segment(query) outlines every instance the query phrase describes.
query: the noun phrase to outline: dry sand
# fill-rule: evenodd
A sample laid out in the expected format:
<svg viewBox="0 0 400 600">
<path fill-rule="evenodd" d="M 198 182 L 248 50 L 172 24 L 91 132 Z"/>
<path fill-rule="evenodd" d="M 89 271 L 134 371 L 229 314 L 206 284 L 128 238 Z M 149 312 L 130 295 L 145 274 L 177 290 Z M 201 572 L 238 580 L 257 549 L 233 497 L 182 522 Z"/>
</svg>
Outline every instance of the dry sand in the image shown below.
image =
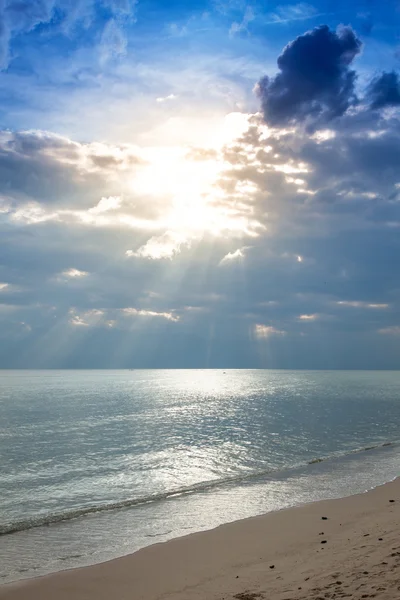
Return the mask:
<svg viewBox="0 0 400 600">
<path fill-rule="evenodd" d="M 365 494 L 337 500 L 318 502 L 225 525 L 211 531 L 195 534 L 146 548 L 132 555 L 94 566 L 57 573 L 52 575 L 0 587 L 0 600 L 151 600 L 156 599 L 197 600 L 271 600 L 363 598 L 400 599 L 400 479 Z"/>
</svg>

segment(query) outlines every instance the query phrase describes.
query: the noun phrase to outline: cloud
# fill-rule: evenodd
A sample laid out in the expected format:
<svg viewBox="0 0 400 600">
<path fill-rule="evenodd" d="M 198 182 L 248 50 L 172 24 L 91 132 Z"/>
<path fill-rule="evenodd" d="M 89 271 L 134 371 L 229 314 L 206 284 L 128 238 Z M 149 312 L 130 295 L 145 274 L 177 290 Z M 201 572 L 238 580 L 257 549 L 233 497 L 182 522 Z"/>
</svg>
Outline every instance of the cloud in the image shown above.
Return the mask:
<svg viewBox="0 0 400 600">
<path fill-rule="evenodd" d="M 62 136 L 42 131 L 32 131 L 12 132 L 2 130 L 0 134 L 0 197 L 6 198 L 11 206 L 21 206 L 26 203 L 33 202 L 60 208 L 68 206 L 82 209 L 93 207 L 92 213 L 104 212 L 105 207 L 118 201 L 114 194 L 116 188 L 120 191 L 126 191 L 124 184 L 124 174 L 138 166 L 141 161 L 134 153 L 138 150 L 129 146 L 120 147 L 96 143 L 79 143 Z M 109 192 L 109 197 L 104 196 L 104 192 Z M 31 209 L 39 210 L 37 205 Z"/>
<path fill-rule="evenodd" d="M 153 259 L 172 258 L 207 235 L 237 237 L 257 237 L 264 227 L 252 214 L 251 202 L 258 187 L 249 181 L 235 181 L 232 190 L 226 189 L 224 173 L 227 166 L 221 148 L 211 151 L 206 148 L 180 149 L 176 151 L 166 148 L 140 148 L 129 145 L 117 146 L 98 143 L 80 143 L 51 133 L 38 131 L 18 132 L 0 131 L 0 210 L 10 222 L 21 226 L 50 222 L 74 226 L 134 229 L 145 232 L 148 237 L 136 236 L 133 249 L 129 244 L 124 251 L 127 256 Z"/>
<path fill-rule="evenodd" d="M 21 33 L 28 32 L 36 28 L 40 23 L 49 23 L 52 18 L 55 5 L 55 0 L 36 0 L 34 3 L 29 0 L 3 0 L 0 4 L 0 69 L 4 69 L 8 66 L 10 58 L 9 49 L 10 42 L 13 36 Z"/>
<path fill-rule="evenodd" d="M 273 326 L 269 326 L 261 324 L 256 324 L 254 327 L 254 331 L 255 337 L 260 339 L 264 339 L 268 338 L 272 336 L 281 336 L 286 334 L 286 332 L 278 329 Z"/>
<path fill-rule="evenodd" d="M 80 278 L 84 277 L 88 275 L 88 272 L 79 270 L 79 269 L 74 268 L 70 268 L 62 272 L 61 275 L 68 278 Z"/>
<path fill-rule="evenodd" d="M 121 310 L 125 315 L 130 316 L 152 317 L 161 318 L 165 319 L 169 321 L 177 322 L 181 319 L 179 316 L 171 312 L 159 312 L 150 310 L 142 309 L 130 308 L 126 308 Z"/>
<path fill-rule="evenodd" d="M 168 96 L 162 97 L 157 97 L 156 100 L 158 103 L 162 103 L 173 100 L 177 98 L 177 96 L 173 94 L 169 94 Z"/>
<path fill-rule="evenodd" d="M 102 37 L 102 47 L 103 57 L 120 56 L 125 53 L 127 42 L 123 30 L 125 24 L 134 22 L 137 0 L 101 0 L 94 2 L 94 0 L 77 0 L 73 2 L 66 0 L 1 0 L 0 5 L 0 69 L 6 69 L 13 57 L 12 48 L 14 38 L 23 34 L 28 34 L 41 26 L 54 27 L 55 34 L 63 34 L 70 35 L 72 28 L 78 23 L 82 23 L 87 27 L 93 23 L 96 10 L 103 15 L 105 10 L 110 16 L 105 26 Z"/>
<path fill-rule="evenodd" d="M 80 310 L 74 307 L 68 311 L 68 321 L 70 325 L 77 327 L 106 327 L 127 328 L 126 319 L 128 318 L 135 317 L 151 319 L 163 319 L 175 323 L 179 321 L 180 317 L 172 311 L 160 311 L 145 309 L 139 309 L 130 307 L 119 309 L 108 309 L 104 308 L 100 309 Z"/>
<path fill-rule="evenodd" d="M 103 0 L 104 4 L 110 11 L 112 16 L 106 23 L 102 33 L 100 45 L 101 58 L 104 63 L 112 59 L 124 57 L 127 53 L 128 39 L 125 30 L 126 25 L 136 21 L 135 10 L 139 0 Z"/>
<path fill-rule="evenodd" d="M 300 36 L 286 46 L 278 59 L 279 73 L 274 77 L 264 76 L 256 85 L 256 92 L 260 99 L 265 120 L 269 125 L 282 125 L 301 122 L 308 119 L 320 122 L 326 122 L 344 114 L 357 100 L 355 93 L 356 72 L 349 67 L 361 49 L 361 42 L 350 27 L 339 27 L 335 33 L 325 25 L 316 28 Z"/>
<path fill-rule="evenodd" d="M 391 326 L 383 328 L 378 330 L 379 333 L 383 335 L 387 335 L 400 336 L 400 326 L 394 325 L 395 326 Z"/>
<path fill-rule="evenodd" d="M 0 12 L 0 69 L 3 69 L 8 66 L 9 60 L 9 45 L 11 36 L 11 32 L 4 19 L 4 13 Z"/>
<path fill-rule="evenodd" d="M 378 310 L 385 309 L 389 308 L 389 304 L 385 303 L 371 303 L 363 301 L 338 301 L 335 303 L 339 306 L 343 306 L 345 307 L 356 308 L 371 309 Z"/>
<path fill-rule="evenodd" d="M 96 0 L 76 0 L 72 2 L 69 0 L 57 0 L 55 4 L 59 10 L 56 16 L 61 17 L 60 32 L 70 37 L 74 32 L 75 27 L 78 25 L 82 25 L 87 31 L 92 24 L 96 13 Z"/>
<path fill-rule="evenodd" d="M 107 23 L 104 28 L 101 39 L 101 48 L 102 60 L 105 61 L 115 57 L 120 57 L 125 55 L 127 50 L 127 38 L 122 29 L 115 19 L 111 18 Z"/>
<path fill-rule="evenodd" d="M 166 259 L 171 259 L 180 252 L 182 246 L 190 247 L 191 241 L 184 233 L 168 231 L 159 236 L 153 236 L 142 246 L 136 251 L 128 250 L 125 254 L 129 257 L 133 257 L 146 258 L 155 260 Z"/>
<path fill-rule="evenodd" d="M 400 79 L 398 73 L 394 71 L 390 72 L 385 72 L 373 79 L 368 88 L 366 97 L 369 102 L 372 109 L 379 109 L 391 106 L 400 106 Z"/>
<path fill-rule="evenodd" d="M 314 17 L 319 16 L 316 9 L 312 5 L 305 3 L 297 3 L 299 4 L 285 5 L 281 5 L 276 7 L 275 12 L 267 15 L 268 22 L 277 23 L 286 23 L 299 20 L 306 20 Z"/>
<path fill-rule="evenodd" d="M 295 368 L 394 365 L 398 337 L 379 334 L 399 321 L 399 280 L 396 268 L 398 233 L 392 223 L 400 223 L 399 183 L 400 123 L 396 111 L 371 111 L 361 105 L 311 135 L 302 127 L 269 128 L 260 114 L 240 115 L 243 126 L 222 146 L 173 149 L 80 142 L 45 132 L 0 132 L 0 253 L 2 260 L 1 281 L 9 283 L 0 296 L 0 366 L 222 366 L 262 366 Z M 246 256 L 239 269 L 226 267 L 240 262 Z M 262 362 L 263 351 L 268 350 L 268 361 Z"/>
<path fill-rule="evenodd" d="M 71 308 L 69 312 L 69 323 L 74 326 L 81 327 L 87 327 L 99 324 L 104 314 L 104 311 L 97 309 L 93 309 L 79 313 L 75 308 Z"/>
<path fill-rule="evenodd" d="M 230 252 L 225 255 L 222 259 L 219 264 L 221 265 L 229 263 L 236 261 L 241 260 L 245 257 L 246 250 L 250 248 L 246 246 L 245 247 L 239 248 L 233 252 Z"/>
<path fill-rule="evenodd" d="M 119 17 L 126 17 L 133 18 L 135 13 L 136 8 L 139 0 L 105 0 L 104 4 L 109 8 L 114 16 Z"/>
<path fill-rule="evenodd" d="M 101 214 L 121 208 L 121 198 L 118 196 L 111 196 L 109 197 L 103 197 L 96 206 L 89 209 L 87 213 L 96 215 Z"/>
<path fill-rule="evenodd" d="M 247 6 L 244 13 L 242 20 L 239 22 L 233 22 L 230 28 L 229 33 L 231 37 L 239 33 L 244 31 L 248 31 L 248 26 L 255 18 L 255 14 L 253 9 L 251 6 Z"/>
</svg>

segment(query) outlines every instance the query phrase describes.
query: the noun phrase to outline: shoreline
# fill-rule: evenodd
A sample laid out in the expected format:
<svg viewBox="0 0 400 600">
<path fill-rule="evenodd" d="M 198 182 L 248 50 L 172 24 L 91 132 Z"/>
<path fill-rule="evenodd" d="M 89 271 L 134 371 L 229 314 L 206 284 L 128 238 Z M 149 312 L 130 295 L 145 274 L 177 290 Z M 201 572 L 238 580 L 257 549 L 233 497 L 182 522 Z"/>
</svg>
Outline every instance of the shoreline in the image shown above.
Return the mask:
<svg viewBox="0 0 400 600">
<path fill-rule="evenodd" d="M 400 528 L 400 478 L 366 492 L 338 499 L 317 501 L 224 524 L 210 530 L 202 531 L 152 545 L 125 556 L 90 566 L 65 570 L 31 579 L 25 579 L 0 586 L 0 598 L 7 600 L 44 600 L 56 597 L 61 600 L 102 600 L 107 598 L 156 600 L 162 597 L 189 599 L 193 598 L 249 600 L 259 598 L 324 598 L 323 590 L 332 595 L 332 575 L 338 573 L 335 591 L 335 597 L 372 597 L 380 586 L 379 597 L 393 598 L 397 570 L 400 565 L 400 545 L 396 542 Z M 374 565 L 361 571 L 358 565 L 370 563 L 373 559 Z M 360 589 L 367 595 L 357 595 Z"/>
<path fill-rule="evenodd" d="M 88 515 L 128 508 L 133 508 L 153 502 L 168 500 L 173 497 L 189 493 L 206 491 L 213 488 L 226 486 L 237 483 L 254 482 L 263 478 L 273 478 L 290 475 L 316 465 L 323 463 L 327 465 L 340 461 L 355 458 L 367 452 L 384 450 L 385 448 L 400 449 L 400 438 L 393 441 L 388 441 L 320 457 L 316 457 L 306 462 L 280 468 L 273 468 L 263 471 L 257 471 L 253 473 L 230 477 L 223 479 L 211 480 L 171 490 L 164 493 L 113 502 L 100 506 L 89 506 L 68 511 L 58 514 L 52 514 L 42 517 L 22 519 L 8 525 L 0 525 L 0 537 L 39 528 L 48 525 L 53 525 L 78 518 L 84 517 Z"/>
<path fill-rule="evenodd" d="M 354 451 L 344 456 L 335 456 L 322 461 L 312 461 L 301 467 L 281 471 L 281 475 L 290 472 L 290 478 L 260 479 L 255 487 L 251 486 L 251 491 L 248 495 L 246 487 L 221 488 L 221 495 L 184 495 L 167 503 L 155 503 L 149 513 L 146 505 L 135 507 L 134 511 L 96 511 L 88 520 L 79 518 L 60 522 L 48 527 L 40 526 L 0 536 L 0 543 L 4 558 L 1 562 L 0 587 L 65 571 L 93 566 L 129 556 L 156 543 L 163 543 L 200 532 L 207 532 L 224 525 L 325 500 L 338 499 L 364 493 L 393 480 L 398 476 L 398 466 L 399 452 L 391 453 L 399 445 L 394 442 L 368 448 L 355 473 L 352 463 L 360 457 L 360 451 Z M 189 516 L 188 527 L 180 526 L 178 514 Z M 290 499 L 281 486 L 286 480 L 294 494 Z M 90 542 L 93 534 L 95 540 L 103 539 L 103 544 Z M 126 531 L 131 531 L 132 535 L 126 537 Z M 376 471 L 380 476 L 370 476 Z M 274 486 L 279 481 L 279 487 L 274 490 Z"/>
</svg>

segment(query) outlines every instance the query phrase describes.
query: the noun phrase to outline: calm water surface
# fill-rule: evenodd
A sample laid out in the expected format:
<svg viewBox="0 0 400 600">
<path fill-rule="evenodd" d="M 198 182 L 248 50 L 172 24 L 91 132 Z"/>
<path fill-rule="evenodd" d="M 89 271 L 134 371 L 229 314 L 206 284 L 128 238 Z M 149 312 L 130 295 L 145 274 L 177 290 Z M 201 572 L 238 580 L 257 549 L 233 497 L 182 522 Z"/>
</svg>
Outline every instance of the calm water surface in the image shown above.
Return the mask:
<svg viewBox="0 0 400 600">
<path fill-rule="evenodd" d="M 215 526 L 221 523 L 312 500 L 365 491 L 398 475 L 400 430 L 400 372 L 215 370 L 155 371 L 0 371 L 0 534 L 0 578 L 7 581 L 120 556 L 154 542 Z"/>
</svg>

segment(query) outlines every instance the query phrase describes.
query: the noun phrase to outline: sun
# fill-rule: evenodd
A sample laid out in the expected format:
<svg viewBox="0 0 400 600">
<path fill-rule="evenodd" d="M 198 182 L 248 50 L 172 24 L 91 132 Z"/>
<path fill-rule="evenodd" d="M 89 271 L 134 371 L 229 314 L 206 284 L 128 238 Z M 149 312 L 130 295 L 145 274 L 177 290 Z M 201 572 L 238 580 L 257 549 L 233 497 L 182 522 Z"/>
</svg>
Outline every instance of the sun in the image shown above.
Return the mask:
<svg viewBox="0 0 400 600">
<path fill-rule="evenodd" d="M 149 198 L 149 202 L 162 203 L 163 209 L 162 224 L 167 230 L 190 232 L 194 234 L 206 231 L 218 236 L 224 231 L 246 231 L 248 226 L 233 203 L 229 203 L 229 194 L 219 185 L 225 169 L 229 166 L 224 159 L 224 149 L 249 127 L 247 116 L 240 113 L 231 113 L 222 120 L 221 125 L 211 140 L 210 149 L 177 146 L 167 147 L 163 146 L 144 148 L 142 152 L 143 164 L 136 172 L 130 183 L 131 190 L 135 194 Z"/>
<path fill-rule="evenodd" d="M 189 149 L 181 147 L 157 147 L 144 149 L 142 155 L 145 163 L 142 168 L 138 170 L 131 182 L 131 187 L 134 192 L 148 196 L 169 198 L 173 197 L 188 198 L 199 193 L 205 193 L 216 180 L 222 168 L 221 162 L 215 159 L 197 160 L 191 160 Z"/>
</svg>

